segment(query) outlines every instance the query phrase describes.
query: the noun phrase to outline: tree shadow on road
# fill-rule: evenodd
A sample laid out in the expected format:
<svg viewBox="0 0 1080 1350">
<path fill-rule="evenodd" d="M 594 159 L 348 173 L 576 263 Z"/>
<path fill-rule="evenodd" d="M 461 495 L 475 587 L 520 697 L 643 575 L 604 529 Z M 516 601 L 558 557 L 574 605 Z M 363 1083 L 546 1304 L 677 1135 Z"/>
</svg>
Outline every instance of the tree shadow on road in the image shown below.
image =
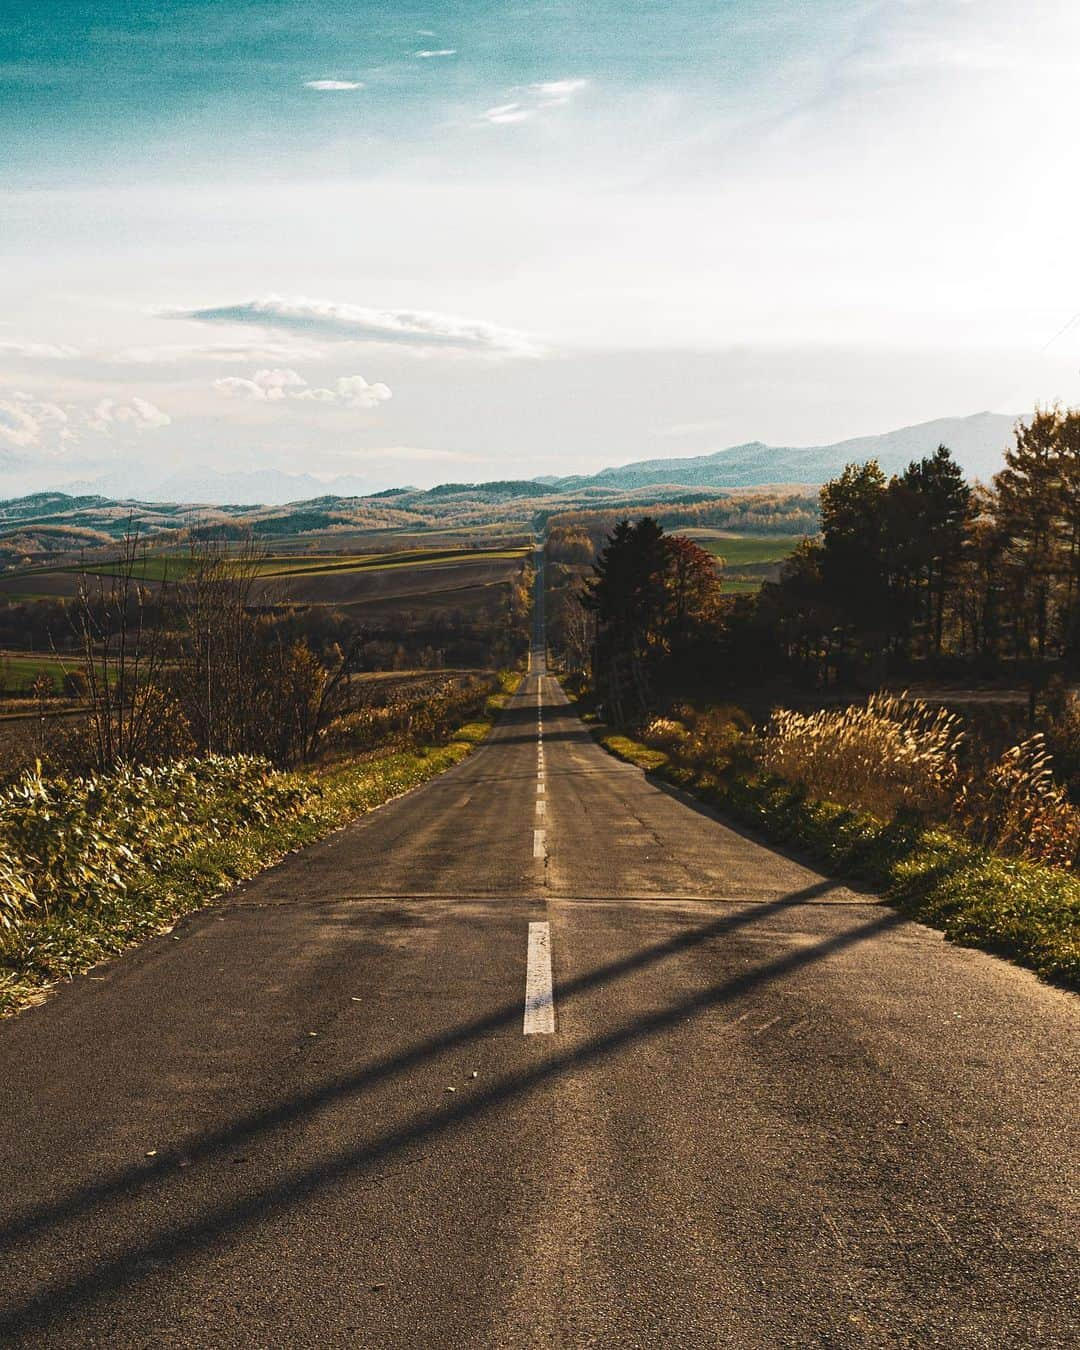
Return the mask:
<svg viewBox="0 0 1080 1350">
<path fill-rule="evenodd" d="M 191 1220 L 135 1240 L 66 1278 L 51 1281 L 0 1314 L 0 1331 L 6 1336 L 40 1333 L 44 1328 L 139 1281 L 142 1272 L 162 1270 L 215 1243 L 315 1197 L 319 1193 L 418 1144 L 424 1144 L 480 1120 L 515 1099 L 617 1053 L 643 1039 L 658 1036 L 695 1015 L 716 1008 L 858 944 L 879 937 L 906 921 L 891 911 L 730 977 L 658 1011 L 648 1013 L 566 1050 L 554 1039 L 542 1047 L 550 1052 L 535 1063 L 441 1109 L 423 1113 L 360 1144 L 342 1150 Z M 165 1207 L 168 1184 L 184 1175 L 181 1164 L 214 1162 L 275 1132 L 303 1122 L 324 1107 L 356 1095 L 441 1054 L 520 1023 L 523 1004 L 516 1002 L 339 1077 L 200 1136 L 184 1138 L 146 1164 L 123 1168 L 54 1202 L 25 1211 L 0 1227 L 0 1247 L 8 1256 L 43 1233 L 54 1240 L 60 1225 L 79 1222 L 157 1187 Z M 557 985 L 559 1003 L 814 900 L 839 883 L 825 880 L 781 898 L 729 913 Z"/>
</svg>

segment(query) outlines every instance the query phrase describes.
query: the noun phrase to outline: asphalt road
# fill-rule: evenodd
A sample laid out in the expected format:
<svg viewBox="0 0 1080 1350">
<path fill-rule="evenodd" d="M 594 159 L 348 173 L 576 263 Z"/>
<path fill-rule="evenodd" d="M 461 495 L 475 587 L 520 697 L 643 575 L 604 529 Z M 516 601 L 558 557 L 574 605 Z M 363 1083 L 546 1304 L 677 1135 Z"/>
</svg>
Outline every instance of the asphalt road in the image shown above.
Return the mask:
<svg viewBox="0 0 1080 1350">
<path fill-rule="evenodd" d="M 0 1342 L 69 1347 L 1077 1346 L 1076 1154 L 1077 1000 L 994 957 L 963 950 L 716 820 L 598 749 L 539 660 L 487 745 L 453 771 L 289 860 L 162 936 L 1 1026 Z"/>
</svg>

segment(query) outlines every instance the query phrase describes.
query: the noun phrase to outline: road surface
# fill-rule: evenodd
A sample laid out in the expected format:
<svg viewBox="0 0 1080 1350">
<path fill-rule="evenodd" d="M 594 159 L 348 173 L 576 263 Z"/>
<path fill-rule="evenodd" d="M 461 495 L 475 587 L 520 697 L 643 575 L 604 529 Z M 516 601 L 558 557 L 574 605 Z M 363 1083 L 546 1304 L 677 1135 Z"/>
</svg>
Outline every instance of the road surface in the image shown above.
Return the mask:
<svg viewBox="0 0 1080 1350">
<path fill-rule="evenodd" d="M 297 855 L 155 940 L 0 1027 L 3 1127 L 0 1167 L 0 1342 L 69 1347 L 1077 1346 L 1076 1158 L 1077 1000 L 990 956 L 950 947 L 936 934 L 734 830 L 596 748 L 537 653 L 531 673 L 485 747 L 445 776 Z"/>
</svg>

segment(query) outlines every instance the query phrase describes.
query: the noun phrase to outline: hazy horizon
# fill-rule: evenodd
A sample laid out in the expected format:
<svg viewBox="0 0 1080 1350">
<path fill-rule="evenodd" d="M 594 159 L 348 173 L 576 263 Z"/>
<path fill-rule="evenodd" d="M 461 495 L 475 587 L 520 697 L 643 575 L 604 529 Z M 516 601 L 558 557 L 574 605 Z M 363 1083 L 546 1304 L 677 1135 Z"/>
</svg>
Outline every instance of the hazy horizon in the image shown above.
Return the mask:
<svg viewBox="0 0 1080 1350">
<path fill-rule="evenodd" d="M 821 445 L 944 417 L 1080 401 L 1080 291 L 1071 232 L 1070 135 L 1079 101 L 1071 69 L 1080 16 L 1070 4 L 866 3 L 671 5 L 445 5 L 189 2 L 139 16 L 109 0 L 89 10 L 18 0 L 0 26 L 0 128 L 7 166 L 0 201 L 6 264 L 0 320 L 0 495 L 111 474 L 170 473 L 187 465 L 362 477 L 373 486 L 576 473 L 643 458 L 699 455 L 754 440 L 786 446 Z"/>
</svg>

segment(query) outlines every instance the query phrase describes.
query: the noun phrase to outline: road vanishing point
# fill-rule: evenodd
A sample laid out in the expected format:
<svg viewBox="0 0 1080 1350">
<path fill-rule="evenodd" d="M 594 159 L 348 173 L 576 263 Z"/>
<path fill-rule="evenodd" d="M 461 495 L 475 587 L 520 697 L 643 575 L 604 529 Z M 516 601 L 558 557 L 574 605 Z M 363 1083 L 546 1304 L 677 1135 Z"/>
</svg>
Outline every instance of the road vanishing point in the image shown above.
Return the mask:
<svg viewBox="0 0 1080 1350">
<path fill-rule="evenodd" d="M 948 945 L 940 935 L 749 836 L 599 749 L 545 667 L 540 605 L 529 674 L 485 745 L 441 778 L 342 829 L 0 1028 L 3 1122 L 0 1197 L 0 1343 L 63 1347 L 1076 1347 L 1080 1342 L 1076 1237 L 1077 999 L 994 957 Z"/>
</svg>

